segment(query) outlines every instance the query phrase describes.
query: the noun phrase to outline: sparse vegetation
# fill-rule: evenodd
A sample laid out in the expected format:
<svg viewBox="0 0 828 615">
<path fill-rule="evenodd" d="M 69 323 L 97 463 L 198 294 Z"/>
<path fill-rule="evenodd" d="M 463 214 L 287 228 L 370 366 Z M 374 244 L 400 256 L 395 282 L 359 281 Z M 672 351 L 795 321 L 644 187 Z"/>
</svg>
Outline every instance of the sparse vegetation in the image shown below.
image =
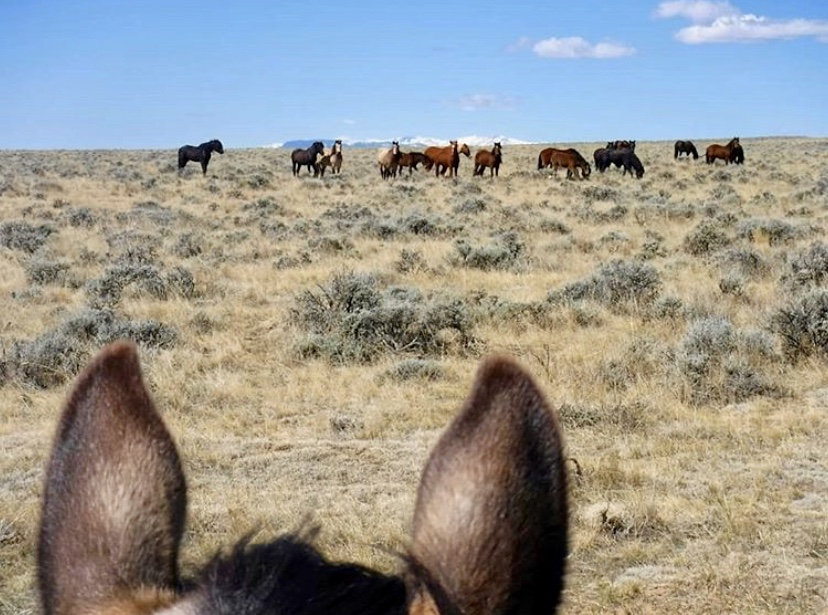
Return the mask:
<svg viewBox="0 0 828 615">
<path fill-rule="evenodd" d="M 456 181 L 420 171 L 382 183 L 373 151 L 345 149 L 341 176 L 292 178 L 288 153 L 279 149 L 233 150 L 212 162 L 206 179 L 197 167 L 177 176 L 174 151 L 0 152 L 0 523 L 0 612 L 21 615 L 37 612 L 33 568 L 42 469 L 68 383 L 100 345 L 124 336 L 139 343 L 148 384 L 179 445 L 191 483 L 189 525 L 183 553 L 184 573 L 253 528 L 267 535 L 297 528 L 308 515 L 322 526 L 321 545 L 331 557 L 394 570 L 405 544 L 418 476 L 426 453 L 462 402 L 481 354 L 497 352 L 515 355 L 532 371 L 562 420 L 570 463 L 572 524 L 564 613 L 819 613 L 828 605 L 825 444 L 828 370 L 828 189 L 826 140 L 745 140 L 745 168 L 672 160 L 672 144 L 639 142 L 636 151 L 648 170 L 642 181 L 629 180 L 614 168 L 580 183 L 535 172 L 538 146 L 507 147 L 499 178 L 474 182 L 465 156 Z M 584 155 L 602 144 L 575 144 Z"/>
</svg>

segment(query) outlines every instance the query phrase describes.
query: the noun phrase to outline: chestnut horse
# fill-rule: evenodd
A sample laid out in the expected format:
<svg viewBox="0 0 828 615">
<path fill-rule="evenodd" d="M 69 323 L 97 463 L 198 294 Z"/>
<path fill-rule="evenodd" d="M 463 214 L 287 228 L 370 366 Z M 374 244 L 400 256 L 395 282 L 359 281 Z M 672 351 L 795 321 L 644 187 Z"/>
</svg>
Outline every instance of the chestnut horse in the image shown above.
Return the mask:
<svg viewBox="0 0 828 615">
<path fill-rule="evenodd" d="M 445 175 L 448 170 L 449 176 L 457 176 L 459 167 L 460 153 L 470 157 L 471 153 L 467 144 L 458 145 L 458 141 L 450 141 L 450 145 L 445 147 L 429 147 L 425 149 L 424 153 L 435 167 L 435 176 Z"/>
<path fill-rule="evenodd" d="M 499 175 L 499 167 L 502 161 L 501 142 L 495 142 L 491 151 L 485 150 L 479 150 L 475 155 L 474 163 L 475 163 L 473 175 L 478 176 L 482 176 L 485 168 L 490 168 L 490 177 Z"/>
<path fill-rule="evenodd" d="M 59 418 L 44 481 L 37 554 L 37 578 L 43 615 L 214 615 L 220 613 L 316 615 L 443 614 L 553 614 L 560 602 L 568 550 L 568 483 L 562 434 L 556 415 L 533 378 L 512 359 L 497 356 L 483 361 L 466 400 L 432 450 L 422 473 L 414 507 L 410 546 L 398 559 L 403 570 L 396 574 L 381 573 L 361 565 L 331 561 L 314 545 L 315 532 L 307 530 L 253 543 L 252 532 L 230 549 L 218 552 L 192 579 L 181 579 L 179 564 L 187 505 L 186 479 L 177 447 L 143 380 L 138 353 L 131 343 L 118 342 L 104 348 L 77 379 Z"/>
<path fill-rule="evenodd" d="M 733 159 L 733 152 L 735 148 L 740 147 L 739 137 L 734 137 L 728 144 L 724 146 L 717 144 L 713 144 L 707 147 L 706 152 L 706 164 L 713 164 L 717 158 L 725 161 L 725 164 L 729 164 Z"/>
<path fill-rule="evenodd" d="M 589 177 L 591 173 L 591 167 L 579 152 L 573 148 L 569 148 L 565 150 L 554 148 L 546 148 L 539 153 L 538 162 L 538 168 L 542 169 L 552 165 L 553 173 L 556 176 L 558 168 L 567 168 L 567 179 L 585 179 Z"/>
</svg>

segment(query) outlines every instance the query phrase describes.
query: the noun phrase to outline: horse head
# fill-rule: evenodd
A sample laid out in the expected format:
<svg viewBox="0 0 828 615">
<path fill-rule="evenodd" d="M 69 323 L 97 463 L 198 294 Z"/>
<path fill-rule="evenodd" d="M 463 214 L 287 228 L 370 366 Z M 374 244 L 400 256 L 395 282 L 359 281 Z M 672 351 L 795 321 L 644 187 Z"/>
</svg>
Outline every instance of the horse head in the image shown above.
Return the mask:
<svg viewBox="0 0 828 615">
<path fill-rule="evenodd" d="M 216 139 L 213 140 L 209 142 L 212 147 L 212 149 L 220 154 L 224 154 L 224 149 L 223 145 L 220 140 Z"/>
<path fill-rule="evenodd" d="M 467 144 L 463 142 L 463 144 L 459 146 L 458 152 L 464 154 L 468 157 L 470 157 L 470 150 Z"/>
</svg>

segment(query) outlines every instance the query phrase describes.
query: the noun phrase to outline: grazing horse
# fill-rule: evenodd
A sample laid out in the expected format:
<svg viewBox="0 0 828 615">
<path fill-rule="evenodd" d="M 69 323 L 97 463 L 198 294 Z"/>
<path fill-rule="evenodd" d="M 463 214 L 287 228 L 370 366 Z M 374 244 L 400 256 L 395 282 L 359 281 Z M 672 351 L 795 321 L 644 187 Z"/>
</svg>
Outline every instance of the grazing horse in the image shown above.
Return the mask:
<svg viewBox="0 0 828 615">
<path fill-rule="evenodd" d="M 426 170 L 431 170 L 432 164 L 428 157 L 423 152 L 410 152 L 402 153 L 399 162 L 400 173 L 402 173 L 402 167 L 408 167 L 409 175 L 411 175 L 413 170 L 417 170 L 418 165 L 422 163 Z"/>
<path fill-rule="evenodd" d="M 400 147 L 398 141 L 393 141 L 391 149 L 385 150 L 381 150 L 378 154 L 378 163 L 382 179 L 387 179 L 392 177 L 396 178 L 397 173 L 401 157 Z"/>
<path fill-rule="evenodd" d="M 591 167 L 581 154 L 573 148 L 562 150 L 552 148 L 553 150 L 550 156 L 550 163 L 553 169 L 553 174 L 557 175 L 558 168 L 567 168 L 567 179 L 587 179 L 591 173 Z M 578 170 L 580 170 L 580 177 L 579 175 Z"/>
<path fill-rule="evenodd" d="M 490 177 L 499 175 L 499 167 L 502 161 L 502 151 L 500 142 L 495 142 L 491 151 L 485 150 L 480 150 L 475 154 L 473 175 L 478 176 L 482 176 L 485 168 L 490 168 Z"/>
<path fill-rule="evenodd" d="M 318 164 L 321 177 L 324 176 L 325 170 L 327 167 L 331 167 L 331 172 L 334 174 L 339 174 L 341 170 L 342 160 L 342 140 L 336 140 L 333 145 L 330 151 L 325 153 L 319 160 Z"/>
<path fill-rule="evenodd" d="M 204 177 L 206 176 L 207 168 L 209 162 L 213 151 L 223 154 L 224 150 L 223 144 L 217 139 L 215 139 L 196 146 L 190 145 L 185 145 L 179 148 L 178 153 L 178 172 L 180 175 L 188 161 L 196 161 L 200 163 Z"/>
<path fill-rule="evenodd" d="M 681 154 L 685 154 L 689 157 L 691 154 L 695 161 L 700 157 L 694 144 L 690 141 L 679 140 L 675 142 L 674 149 L 674 159 L 678 159 Z"/>
<path fill-rule="evenodd" d="M 610 165 L 614 165 L 618 168 L 623 167 L 624 171 L 622 176 L 628 173 L 632 176 L 639 178 L 643 176 L 645 171 L 642 163 L 633 150 L 628 148 L 620 149 L 600 148 L 594 152 L 594 158 L 597 169 L 603 173 Z"/>
<path fill-rule="evenodd" d="M 253 543 L 252 532 L 230 549 L 218 552 L 192 579 L 180 578 L 179 560 L 187 506 L 186 479 L 177 447 L 143 380 L 138 353 L 131 343 L 117 342 L 103 349 L 78 377 L 59 418 L 44 481 L 37 552 L 37 580 L 43 615 L 132 615 L 156 613 L 198 615 L 223 613 L 316 615 L 324 613 L 375 615 L 386 614 L 554 614 L 560 601 L 568 552 L 568 482 L 562 433 L 556 414 L 531 376 L 509 357 L 484 359 L 465 402 L 433 448 L 423 470 L 415 502 L 409 548 L 398 559 L 402 570 L 395 574 L 382 573 L 358 564 L 330 561 L 313 543 L 315 532 L 306 530 Z"/>
<path fill-rule="evenodd" d="M 714 164 L 716 159 L 721 159 L 725 161 L 725 164 L 729 164 L 732 160 L 733 153 L 736 147 L 740 147 L 739 137 L 735 137 L 724 146 L 717 144 L 712 144 L 706 148 L 706 164 Z"/>
<path fill-rule="evenodd" d="M 324 154 L 324 144 L 318 140 L 312 144 L 309 148 L 305 149 L 298 148 L 293 150 L 291 154 L 293 176 L 298 176 L 302 166 L 307 166 L 309 172 L 313 171 L 313 176 L 316 177 L 319 175 L 319 169 L 317 161 L 317 156 Z"/>
</svg>

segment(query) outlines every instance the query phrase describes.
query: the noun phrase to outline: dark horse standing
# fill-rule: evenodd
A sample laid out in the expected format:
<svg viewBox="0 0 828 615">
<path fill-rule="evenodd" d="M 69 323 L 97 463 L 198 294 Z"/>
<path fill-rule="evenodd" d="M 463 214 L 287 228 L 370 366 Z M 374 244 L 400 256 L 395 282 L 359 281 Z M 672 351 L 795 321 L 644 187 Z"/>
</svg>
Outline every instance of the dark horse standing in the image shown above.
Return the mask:
<svg viewBox="0 0 828 615">
<path fill-rule="evenodd" d="M 185 145 L 178 149 L 178 169 L 179 175 L 188 161 L 198 161 L 201 165 L 203 175 L 206 175 L 208 165 L 213 151 L 223 154 L 224 150 L 223 144 L 219 140 L 215 139 L 196 146 L 190 145 Z"/>
<path fill-rule="evenodd" d="M 293 150 L 291 154 L 292 166 L 292 171 L 294 176 L 298 176 L 301 167 L 307 165 L 309 171 L 313 170 L 313 176 L 316 177 L 319 175 L 319 168 L 317 162 L 317 156 L 324 155 L 324 145 L 320 140 L 312 144 L 309 148 L 305 149 L 298 148 Z"/>
<path fill-rule="evenodd" d="M 686 141 L 680 140 L 675 142 L 674 149 L 674 159 L 678 159 L 682 153 L 688 155 L 688 158 L 691 154 L 694 160 L 699 158 L 698 152 L 695 146 L 691 141 Z"/>
</svg>

